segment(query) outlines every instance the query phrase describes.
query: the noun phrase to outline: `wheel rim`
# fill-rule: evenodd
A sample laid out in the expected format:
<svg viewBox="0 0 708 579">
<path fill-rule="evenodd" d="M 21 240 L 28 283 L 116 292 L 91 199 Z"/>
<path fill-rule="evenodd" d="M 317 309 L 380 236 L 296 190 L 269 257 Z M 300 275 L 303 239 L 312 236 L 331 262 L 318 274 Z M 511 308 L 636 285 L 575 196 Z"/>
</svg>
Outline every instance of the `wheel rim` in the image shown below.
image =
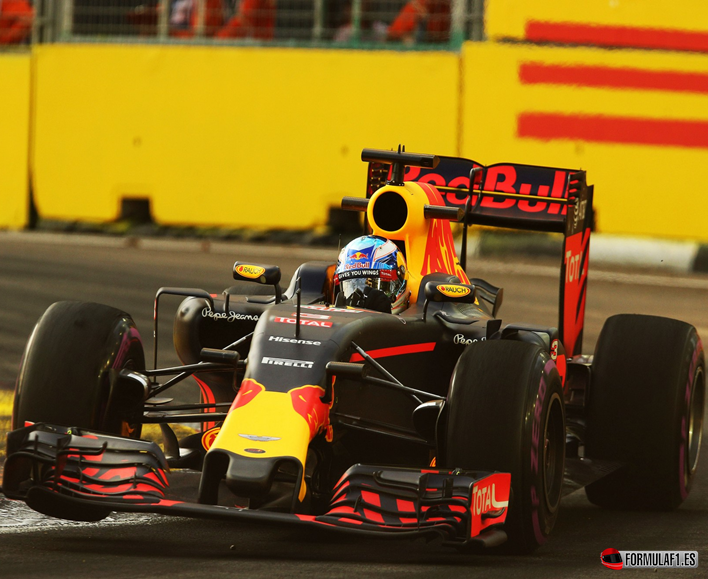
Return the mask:
<svg viewBox="0 0 708 579">
<path fill-rule="evenodd" d="M 705 384 L 702 367 L 697 369 L 692 386 L 691 398 L 688 413 L 687 475 L 692 476 L 697 468 L 702 438 L 705 397 Z"/>
<path fill-rule="evenodd" d="M 563 417 L 562 403 L 558 395 L 554 394 L 549 407 L 544 430 L 543 463 L 543 472 L 546 504 L 549 511 L 554 512 L 560 501 L 564 471 L 565 439 L 565 429 Z"/>
</svg>

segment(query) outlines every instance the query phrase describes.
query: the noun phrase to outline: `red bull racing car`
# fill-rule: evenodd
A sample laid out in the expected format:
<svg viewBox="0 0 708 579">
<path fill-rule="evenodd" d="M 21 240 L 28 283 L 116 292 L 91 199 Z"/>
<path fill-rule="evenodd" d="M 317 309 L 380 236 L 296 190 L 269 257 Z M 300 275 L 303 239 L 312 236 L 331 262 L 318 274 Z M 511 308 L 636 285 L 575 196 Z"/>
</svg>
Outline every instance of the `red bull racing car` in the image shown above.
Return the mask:
<svg viewBox="0 0 708 579">
<path fill-rule="evenodd" d="M 27 345 L 19 373 L 2 491 L 46 515 L 93 522 L 119 511 L 306 525 L 386 537 L 437 537 L 455 547 L 506 545 L 515 552 L 529 552 L 544 543 L 552 530 L 562 497 L 584 486 L 590 501 L 605 507 L 663 509 L 678 507 L 690 490 L 700 448 L 705 390 L 703 349 L 695 328 L 685 322 L 643 315 L 615 315 L 604 325 L 593 357 L 582 355 L 593 190 L 582 171 L 506 163 L 487 166 L 465 159 L 364 149 L 368 177 L 366 197 L 343 199 L 343 208 L 365 213 L 365 235 L 343 249 L 337 261 L 303 263 L 283 290 L 278 266 L 237 261 L 232 271 L 237 284 L 218 295 L 194 288 L 160 288 L 155 299 L 155 355 L 147 370 L 140 335 L 129 315 L 106 305 L 75 302 L 57 302 L 40 318 Z M 469 225 L 497 226 L 563 233 L 559 316 L 547 326 L 501 321 L 502 289 L 467 274 L 466 238 Z M 166 294 L 184 296 L 174 320 L 174 342 L 182 367 L 157 367 L 158 300 Z M 202 394 L 199 403 L 174 403 L 168 389 L 185 380 L 196 380 Z M 165 448 L 139 438 L 143 424 L 160 424 Z M 171 424 L 201 423 L 200 432 L 178 439 Z M 463 223 L 461 260 L 457 256 L 449 222 Z"/>
</svg>

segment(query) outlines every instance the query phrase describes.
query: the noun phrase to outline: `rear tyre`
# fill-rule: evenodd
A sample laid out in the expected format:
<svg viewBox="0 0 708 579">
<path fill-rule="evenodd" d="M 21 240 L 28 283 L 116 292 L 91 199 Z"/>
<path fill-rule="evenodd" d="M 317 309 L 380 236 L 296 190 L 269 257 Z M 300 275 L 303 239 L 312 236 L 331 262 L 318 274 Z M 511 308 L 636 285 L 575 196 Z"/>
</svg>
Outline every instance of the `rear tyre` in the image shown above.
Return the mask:
<svg viewBox="0 0 708 579">
<path fill-rule="evenodd" d="M 592 367 L 592 387 L 589 398 L 585 456 L 591 458 L 622 462 L 624 467 L 586 487 L 587 498 L 596 505 L 611 508 L 665 510 L 678 507 L 689 493 L 698 462 L 704 413 L 705 393 L 705 364 L 702 344 L 694 327 L 683 322 L 661 317 L 638 315 L 616 315 L 607 320 L 599 337 Z"/>
<path fill-rule="evenodd" d="M 122 409 L 125 415 L 117 416 L 108 406 L 110 387 L 110 371 L 126 368 L 141 371 L 145 369 L 144 353 L 140 336 L 131 317 L 122 311 L 100 304 L 65 301 L 56 303 L 49 307 L 36 324 L 25 349 L 17 382 L 12 421 L 13 429 L 20 428 L 27 422 L 44 422 L 57 425 L 82 427 L 139 439 L 141 426 L 134 419 L 142 413 L 142 400 L 134 408 Z"/>
<path fill-rule="evenodd" d="M 555 523 L 559 508 L 563 481 L 565 450 L 565 415 L 561 382 L 554 363 L 547 352 L 535 345 L 513 341 L 487 341 L 469 345 L 460 358 L 455 369 L 447 402 L 447 421 L 445 445 L 442 451 L 445 467 L 475 470 L 511 472 L 512 495 L 505 527 L 508 539 L 505 549 L 517 553 L 529 553 L 545 542 Z"/>
</svg>

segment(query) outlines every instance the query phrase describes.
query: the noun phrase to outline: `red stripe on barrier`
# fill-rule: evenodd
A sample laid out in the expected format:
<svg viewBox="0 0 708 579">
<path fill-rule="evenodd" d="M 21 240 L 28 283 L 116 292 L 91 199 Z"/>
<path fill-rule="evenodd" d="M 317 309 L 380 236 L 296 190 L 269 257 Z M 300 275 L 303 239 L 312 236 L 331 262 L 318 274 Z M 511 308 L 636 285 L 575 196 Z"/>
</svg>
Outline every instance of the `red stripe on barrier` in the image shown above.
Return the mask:
<svg viewBox="0 0 708 579">
<path fill-rule="evenodd" d="M 568 65 L 560 65 L 529 62 L 521 64 L 519 70 L 519 79 L 522 84 L 546 84 L 588 87 L 670 91 L 677 92 L 708 93 L 708 73 L 646 70 L 631 68 L 619 68 L 602 66 Z"/>
<path fill-rule="evenodd" d="M 669 29 L 570 23 L 560 23 L 530 20 L 526 23 L 525 32 L 526 40 L 537 42 L 547 42 L 582 45 L 595 45 L 599 46 L 687 51 L 708 52 L 708 33 L 703 32 Z"/>
<path fill-rule="evenodd" d="M 532 138 L 544 140 L 558 140 L 562 139 L 606 143 L 687 147 L 688 148 L 708 148 L 708 121 L 671 120 L 606 116 L 602 115 L 586 115 L 551 113 L 534 113 L 528 112 L 519 114 L 517 121 L 517 135 L 522 138 Z"/>
</svg>

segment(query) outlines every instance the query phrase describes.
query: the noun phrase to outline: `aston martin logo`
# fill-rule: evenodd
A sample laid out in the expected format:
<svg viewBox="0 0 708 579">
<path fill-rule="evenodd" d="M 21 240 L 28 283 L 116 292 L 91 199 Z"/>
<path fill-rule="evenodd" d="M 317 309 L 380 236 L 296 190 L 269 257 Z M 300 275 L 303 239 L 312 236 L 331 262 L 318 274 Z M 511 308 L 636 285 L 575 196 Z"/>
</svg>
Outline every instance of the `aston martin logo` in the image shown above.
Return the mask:
<svg viewBox="0 0 708 579">
<path fill-rule="evenodd" d="M 255 435 L 245 434 L 238 434 L 242 437 L 252 441 L 263 442 L 276 441 L 281 439 L 278 437 L 272 437 Z"/>
</svg>

